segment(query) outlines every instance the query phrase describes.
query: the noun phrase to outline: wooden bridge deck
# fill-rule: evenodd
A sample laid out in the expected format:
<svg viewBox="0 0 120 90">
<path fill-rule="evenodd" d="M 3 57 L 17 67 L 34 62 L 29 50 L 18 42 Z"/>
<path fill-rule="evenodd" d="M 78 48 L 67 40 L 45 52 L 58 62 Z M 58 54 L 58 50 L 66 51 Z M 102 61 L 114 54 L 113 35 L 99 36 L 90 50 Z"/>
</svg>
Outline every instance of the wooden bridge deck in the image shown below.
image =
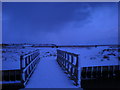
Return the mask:
<svg viewBox="0 0 120 90">
<path fill-rule="evenodd" d="M 74 86 L 72 80 L 71 81 L 60 67 L 56 61 L 56 57 L 45 57 L 47 58 L 42 58 L 39 63 L 37 67 L 36 68 L 36 69 L 30 79 L 25 88 L 76 88 L 78 87 Z"/>
</svg>

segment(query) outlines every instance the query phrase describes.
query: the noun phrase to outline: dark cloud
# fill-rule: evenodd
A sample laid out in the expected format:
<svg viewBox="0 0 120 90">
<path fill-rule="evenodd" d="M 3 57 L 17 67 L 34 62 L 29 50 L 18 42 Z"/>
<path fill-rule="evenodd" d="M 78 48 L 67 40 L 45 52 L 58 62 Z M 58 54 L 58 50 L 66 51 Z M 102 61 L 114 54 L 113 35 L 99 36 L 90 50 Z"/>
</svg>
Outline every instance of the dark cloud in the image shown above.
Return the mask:
<svg viewBox="0 0 120 90">
<path fill-rule="evenodd" d="M 78 44 L 86 42 L 93 39 L 97 40 L 104 39 L 105 41 L 106 35 L 102 34 L 100 33 L 102 32 L 111 32 L 110 36 L 107 36 L 109 40 L 112 36 L 113 38 L 111 40 L 115 40 L 117 36 L 115 38 L 116 33 L 117 23 L 117 3 L 68 3 L 42 3 L 43 2 L 36 3 L 30 2 L 32 3 L 14 3 L 11 2 L 7 3 L 3 3 L 3 41 L 6 42 L 10 42 L 8 41 L 15 42 L 31 42 L 46 43 L 50 43 L 69 44 Z M 95 36 L 95 32 L 96 33 L 98 32 L 101 34 L 99 34 Z M 107 43 L 110 43 L 110 39 Z"/>
<path fill-rule="evenodd" d="M 76 20 L 76 21 L 80 20 L 82 21 L 88 18 L 90 13 L 89 11 L 86 11 L 86 7 L 84 6 L 80 3 L 3 3 L 3 13 L 4 13 L 11 16 L 10 18 L 11 18 L 13 22 L 13 23 L 12 22 L 10 26 L 15 24 L 14 23 L 17 23 L 16 28 L 15 26 L 13 27 L 17 29 L 19 27 L 20 29 L 20 25 L 24 22 L 28 28 L 29 30 L 30 26 L 32 28 L 38 28 L 34 30 L 41 30 L 49 32 L 53 31 L 60 28 L 62 26 L 68 22 Z M 75 10 L 80 9 L 77 11 Z M 25 25 L 22 26 L 25 27 Z M 28 24 L 29 26 L 29 27 L 27 26 Z"/>
</svg>

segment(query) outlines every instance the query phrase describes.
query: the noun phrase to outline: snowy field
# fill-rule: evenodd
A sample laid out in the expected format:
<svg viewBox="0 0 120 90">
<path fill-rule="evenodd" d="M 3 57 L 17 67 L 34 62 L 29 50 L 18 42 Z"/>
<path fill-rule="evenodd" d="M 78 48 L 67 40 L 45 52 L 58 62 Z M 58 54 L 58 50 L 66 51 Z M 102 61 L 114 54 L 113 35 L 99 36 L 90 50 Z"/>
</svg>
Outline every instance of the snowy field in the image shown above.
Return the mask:
<svg viewBox="0 0 120 90">
<path fill-rule="evenodd" d="M 105 46 L 101 46 L 97 47 L 93 47 L 79 48 L 58 48 L 61 50 L 74 53 L 77 54 L 79 54 L 79 64 L 81 67 L 92 66 L 98 66 L 113 65 L 118 65 L 118 55 L 119 57 L 118 53 L 118 49 L 117 47 Z"/>
<path fill-rule="evenodd" d="M 63 71 L 56 61 L 57 51 L 57 49 L 58 49 L 69 52 L 77 54 L 79 54 L 79 65 L 80 67 L 89 66 L 97 66 L 114 65 L 118 65 L 118 48 L 116 47 L 103 46 L 101 47 L 93 47 L 77 48 L 48 48 L 50 47 L 44 48 L 35 48 L 31 47 L 21 48 L 3 48 L 2 51 L 2 66 L 3 70 L 16 69 L 20 69 L 20 55 L 27 54 L 25 53 L 31 52 L 37 49 L 39 49 L 40 53 L 40 61 L 29 81 L 25 88 L 77 88 L 77 87 L 73 85 L 73 81 L 71 81 Z"/>
<path fill-rule="evenodd" d="M 53 56 L 55 56 L 55 58 L 57 54 L 56 54 L 57 49 L 63 50 L 69 52 L 76 53 L 74 54 L 79 54 L 79 62 L 81 67 L 88 66 L 95 66 L 102 65 L 100 66 L 109 65 L 118 65 L 118 48 L 116 47 L 104 46 L 100 46 L 102 47 L 94 47 L 78 48 L 74 48 L 76 47 L 70 48 L 42 48 L 44 47 L 40 48 L 27 47 L 25 48 L 3 48 L 2 51 L 2 66 L 3 70 L 10 69 L 19 69 L 20 67 L 20 55 L 30 52 L 34 50 L 39 49 L 40 51 L 40 58 L 48 57 Z"/>
<path fill-rule="evenodd" d="M 19 48 L 15 47 L 17 48 L 3 48 L 2 51 L 2 69 L 5 70 L 20 69 L 20 55 L 23 55 L 29 52 L 31 52 L 37 49 L 41 50 L 40 51 L 40 58 L 52 56 L 56 56 L 56 49 L 52 48 L 37 48 L 29 47 L 23 48 Z"/>
<path fill-rule="evenodd" d="M 19 69 L 20 69 L 20 55 L 27 54 L 25 53 L 31 52 L 35 50 L 34 48 L 28 49 L 30 48 L 23 48 L 25 49 L 21 48 L 3 48 L 2 51 L 2 69 L 5 70 Z"/>
<path fill-rule="evenodd" d="M 41 58 L 53 56 L 57 56 L 57 49 L 55 48 L 36 48 L 40 50 L 40 56 Z"/>
</svg>

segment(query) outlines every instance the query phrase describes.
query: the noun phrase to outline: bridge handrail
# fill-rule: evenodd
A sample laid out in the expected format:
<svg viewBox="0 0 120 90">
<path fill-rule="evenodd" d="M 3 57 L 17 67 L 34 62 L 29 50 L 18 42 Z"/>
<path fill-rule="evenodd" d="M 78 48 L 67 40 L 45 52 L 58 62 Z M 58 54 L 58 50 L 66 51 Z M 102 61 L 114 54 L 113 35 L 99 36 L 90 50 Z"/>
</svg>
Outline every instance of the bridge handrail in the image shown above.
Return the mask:
<svg viewBox="0 0 120 90">
<path fill-rule="evenodd" d="M 61 50 L 57 50 L 57 60 L 58 64 L 62 67 L 62 69 L 66 71 L 66 72 L 69 76 L 75 83 L 75 85 L 78 85 L 79 84 L 79 80 L 78 82 L 79 78 L 78 72 L 79 64 L 79 59 L 78 61 L 79 55 L 77 54 L 72 53 L 65 51 Z"/>
<path fill-rule="evenodd" d="M 20 77 L 21 73 L 21 70 L 19 69 L 15 69 L 13 70 L 0 70 L 0 72 L 2 75 L 2 80 L 0 81 L 20 81 L 21 79 L 21 75 Z"/>
<path fill-rule="evenodd" d="M 21 81 L 25 86 L 26 84 L 29 80 L 31 75 L 35 69 L 35 68 L 39 61 L 39 50 L 36 50 L 32 52 L 24 55 L 19 56 L 21 57 L 20 60 L 21 63 L 20 64 L 22 75 L 21 73 L 22 80 Z"/>
<path fill-rule="evenodd" d="M 84 67 L 81 68 L 81 78 L 82 80 L 87 79 L 97 79 L 100 78 L 98 79 L 103 78 L 114 78 L 118 77 L 118 73 L 120 76 L 120 65 L 112 65 L 108 66 L 98 66 Z M 89 69 L 90 68 L 92 69 Z"/>
<path fill-rule="evenodd" d="M 8 84 L 13 81 L 20 81 L 20 85 L 23 85 L 20 87 L 24 87 L 28 81 L 29 81 L 30 77 L 35 69 L 35 68 L 38 63 L 40 58 L 39 57 L 39 50 L 34 50 L 36 51 L 30 52 L 28 53 L 20 56 L 20 69 L 8 70 L 0 70 L 0 71 L 2 74 L 2 80 L 0 81 L 4 82 L 8 82 L 6 83 Z"/>
</svg>

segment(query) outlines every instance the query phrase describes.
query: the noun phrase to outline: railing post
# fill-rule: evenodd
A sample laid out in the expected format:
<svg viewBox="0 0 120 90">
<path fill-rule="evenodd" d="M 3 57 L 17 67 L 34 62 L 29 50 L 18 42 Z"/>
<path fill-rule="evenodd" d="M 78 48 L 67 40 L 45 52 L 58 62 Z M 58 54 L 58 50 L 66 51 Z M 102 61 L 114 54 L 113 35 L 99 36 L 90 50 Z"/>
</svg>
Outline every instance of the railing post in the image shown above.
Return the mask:
<svg viewBox="0 0 120 90">
<path fill-rule="evenodd" d="M 79 86 L 78 81 L 80 77 L 78 74 L 81 73 L 78 71 L 81 71 L 77 69 L 80 67 L 79 64 L 79 58 L 77 54 L 76 61 L 76 78 L 75 83 L 77 86 L 78 84 Z"/>
<path fill-rule="evenodd" d="M 69 72 L 69 54 L 67 55 L 68 63 L 68 74 Z"/>
<path fill-rule="evenodd" d="M 66 58 L 66 51 L 65 53 L 64 59 L 65 63 L 65 67 L 64 65 L 65 69 L 66 71 L 66 63 L 67 65 Z"/>
<path fill-rule="evenodd" d="M 72 67 L 73 63 L 73 56 L 71 54 L 71 71 L 70 69 L 71 73 L 70 71 L 71 75 L 71 79 L 73 79 L 73 65 Z"/>
<path fill-rule="evenodd" d="M 23 77 L 24 79 L 23 72 L 23 55 L 21 55 L 20 58 L 20 63 L 21 75 L 21 82 L 23 85 L 22 87 L 24 87 L 24 80 Z"/>
</svg>

